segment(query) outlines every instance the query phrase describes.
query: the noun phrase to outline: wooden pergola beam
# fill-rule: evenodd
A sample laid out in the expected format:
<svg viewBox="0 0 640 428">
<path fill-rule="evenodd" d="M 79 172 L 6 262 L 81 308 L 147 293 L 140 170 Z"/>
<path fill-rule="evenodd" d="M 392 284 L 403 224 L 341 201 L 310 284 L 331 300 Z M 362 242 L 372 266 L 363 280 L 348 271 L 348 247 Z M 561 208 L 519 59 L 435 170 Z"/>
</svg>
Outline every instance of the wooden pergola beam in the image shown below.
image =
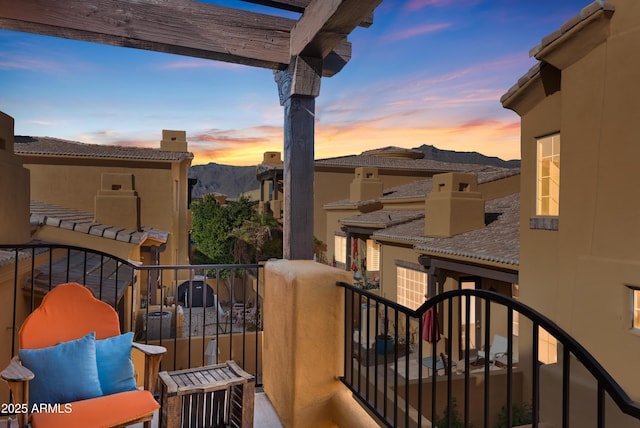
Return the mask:
<svg viewBox="0 0 640 428">
<path fill-rule="evenodd" d="M 306 8 L 308 7 L 312 0 L 242 0 L 249 3 L 250 3 L 263 5 L 284 10 L 292 11 L 293 12 L 304 13 Z M 369 28 L 373 23 L 373 11 L 359 23 L 359 26 Z"/>
<path fill-rule="evenodd" d="M 290 32 L 297 20 L 250 12 L 193 1 L 179 0 L 170 1 L 160 0 L 64 0 L 0 0 L 0 28 L 105 44 L 149 50 L 222 61 L 278 70 L 286 69 L 290 62 Z M 326 77 L 334 75 L 351 57 L 351 45 L 345 40 L 341 40 L 334 51 L 327 53 L 327 67 L 322 74 Z"/>
<path fill-rule="evenodd" d="M 242 0 L 248 3 L 258 4 L 266 6 L 300 13 L 304 13 L 305 9 L 309 4 L 312 0 Z"/>
<path fill-rule="evenodd" d="M 299 20 L 291 31 L 290 53 L 291 57 L 303 56 L 324 58 L 362 22 L 363 18 L 372 14 L 375 7 L 380 4 L 383 0 L 312 0 Z"/>
</svg>

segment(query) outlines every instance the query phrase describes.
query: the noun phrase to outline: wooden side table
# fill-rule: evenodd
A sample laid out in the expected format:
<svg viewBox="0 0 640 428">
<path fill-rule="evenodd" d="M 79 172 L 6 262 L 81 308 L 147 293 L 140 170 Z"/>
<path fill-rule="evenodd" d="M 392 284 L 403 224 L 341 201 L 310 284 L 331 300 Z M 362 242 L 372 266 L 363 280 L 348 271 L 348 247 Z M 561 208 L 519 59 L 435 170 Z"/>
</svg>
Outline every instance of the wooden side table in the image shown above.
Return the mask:
<svg viewBox="0 0 640 428">
<path fill-rule="evenodd" d="M 169 372 L 165 371 L 159 373 L 162 400 L 161 423 L 161 428 L 200 428 L 224 426 L 229 426 L 246 428 L 253 427 L 254 413 L 255 378 L 243 370 L 232 360 L 225 363 Z"/>
</svg>

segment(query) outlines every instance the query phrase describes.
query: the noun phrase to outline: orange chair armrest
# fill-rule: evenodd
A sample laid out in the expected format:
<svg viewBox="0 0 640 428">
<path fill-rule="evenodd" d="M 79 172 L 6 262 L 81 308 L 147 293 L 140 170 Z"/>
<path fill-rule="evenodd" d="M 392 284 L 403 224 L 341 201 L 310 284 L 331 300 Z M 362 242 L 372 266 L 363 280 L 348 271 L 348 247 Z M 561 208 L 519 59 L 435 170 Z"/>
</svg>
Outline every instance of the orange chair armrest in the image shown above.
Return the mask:
<svg viewBox="0 0 640 428">
<path fill-rule="evenodd" d="M 18 357 L 14 357 L 9 364 L 0 374 L 3 379 L 8 382 L 26 382 L 31 380 L 35 377 L 34 373 L 27 368 L 22 365 Z"/>
<path fill-rule="evenodd" d="M 139 350 L 148 356 L 159 355 L 164 355 L 167 351 L 166 347 L 161 346 L 144 344 L 135 342 L 133 342 L 133 347 Z"/>
</svg>

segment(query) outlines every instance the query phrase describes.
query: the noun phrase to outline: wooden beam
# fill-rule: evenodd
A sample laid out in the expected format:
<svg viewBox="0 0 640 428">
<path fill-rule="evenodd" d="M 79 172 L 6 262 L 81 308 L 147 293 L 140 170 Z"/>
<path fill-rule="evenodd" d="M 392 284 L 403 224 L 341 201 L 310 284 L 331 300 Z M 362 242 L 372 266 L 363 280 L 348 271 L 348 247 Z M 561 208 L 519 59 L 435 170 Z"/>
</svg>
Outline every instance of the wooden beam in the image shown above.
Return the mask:
<svg viewBox="0 0 640 428">
<path fill-rule="evenodd" d="M 314 200 L 313 185 L 315 98 L 309 96 L 293 95 L 285 102 L 284 139 L 284 189 L 283 250 L 283 258 L 291 260 L 311 260 L 313 256 L 313 206 Z"/>
<path fill-rule="evenodd" d="M 323 59 L 322 77 L 330 77 L 336 74 L 350 61 L 352 54 L 352 44 L 346 40 L 344 40 Z"/>
<path fill-rule="evenodd" d="M 299 13 L 304 13 L 306 8 L 308 7 L 312 0 L 242 0 L 245 2 L 262 5 L 266 6 Z M 360 22 L 359 26 L 369 28 L 373 23 L 373 12 L 367 16 Z"/>
<path fill-rule="evenodd" d="M 305 9 L 309 4 L 312 0 L 242 0 L 248 3 L 258 4 L 266 6 L 300 13 L 304 13 Z"/>
<path fill-rule="evenodd" d="M 296 21 L 289 19 L 244 11 L 197 2 L 170 2 L 123 0 L 64 0 L 0 0 L 0 27 L 7 29 L 89 41 L 213 59 L 275 69 L 281 69 L 289 63 L 289 33 Z"/>
<path fill-rule="evenodd" d="M 309 260 L 313 258 L 313 216 L 314 192 L 313 177 L 314 153 L 315 97 L 319 94 L 321 76 L 320 75 L 321 59 L 295 57 L 287 70 L 275 72 L 274 78 L 277 84 L 281 103 L 284 107 L 284 190 L 283 247 L 283 258 L 293 260 L 302 259 Z"/>
<path fill-rule="evenodd" d="M 291 31 L 290 52 L 292 57 L 298 56 L 325 57 L 343 40 L 347 37 L 364 18 L 372 13 L 375 8 L 383 0 L 312 0 L 302 16 Z"/>
<path fill-rule="evenodd" d="M 0 0 L 0 28 L 58 37 L 209 59 L 278 70 L 286 69 L 290 61 L 289 50 L 289 34 L 296 21 L 290 19 L 255 13 L 186 0 L 148 0 L 144 1 L 128 0 L 67 0 L 63 2 L 55 0 Z M 338 73 L 351 57 L 351 44 L 344 39 L 328 57 L 323 75 L 328 77 Z"/>
</svg>

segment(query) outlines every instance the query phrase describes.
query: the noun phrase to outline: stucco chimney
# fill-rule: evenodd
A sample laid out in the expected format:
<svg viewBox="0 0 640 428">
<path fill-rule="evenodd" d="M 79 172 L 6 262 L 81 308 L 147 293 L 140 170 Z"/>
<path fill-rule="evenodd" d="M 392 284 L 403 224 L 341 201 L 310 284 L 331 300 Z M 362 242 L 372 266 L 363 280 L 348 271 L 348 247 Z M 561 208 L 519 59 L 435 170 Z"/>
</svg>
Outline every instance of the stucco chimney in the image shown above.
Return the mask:
<svg viewBox="0 0 640 428">
<path fill-rule="evenodd" d="M 432 179 L 432 190 L 427 197 L 425 207 L 425 236 L 448 237 L 483 227 L 485 223 L 484 200 L 478 189 L 477 178 L 476 174 L 452 172 L 434 175 Z"/>
<path fill-rule="evenodd" d="M 8 244 L 18 244 L 30 242 L 30 175 L 29 170 L 23 167 L 21 158 L 14 153 L 14 118 L 0 111 L 0 184 L 0 238 L 0 242 Z"/>
<path fill-rule="evenodd" d="M 187 152 L 186 131 L 174 130 L 162 130 L 162 138 L 160 147 L 161 151 L 182 152 Z"/>
<path fill-rule="evenodd" d="M 103 173 L 101 179 L 101 188 L 95 198 L 95 223 L 121 227 L 133 230 L 140 230 L 140 217 L 139 210 L 140 202 L 137 193 L 134 189 L 134 175 L 125 173 Z"/>
<path fill-rule="evenodd" d="M 378 169 L 370 167 L 359 167 L 355 169 L 355 177 L 350 186 L 350 202 L 356 202 L 380 198 L 383 193 L 383 184 L 378 175 Z"/>
<path fill-rule="evenodd" d="M 282 163 L 281 153 L 276 151 L 268 151 L 263 153 L 263 163 L 274 164 L 278 164 Z"/>
</svg>

